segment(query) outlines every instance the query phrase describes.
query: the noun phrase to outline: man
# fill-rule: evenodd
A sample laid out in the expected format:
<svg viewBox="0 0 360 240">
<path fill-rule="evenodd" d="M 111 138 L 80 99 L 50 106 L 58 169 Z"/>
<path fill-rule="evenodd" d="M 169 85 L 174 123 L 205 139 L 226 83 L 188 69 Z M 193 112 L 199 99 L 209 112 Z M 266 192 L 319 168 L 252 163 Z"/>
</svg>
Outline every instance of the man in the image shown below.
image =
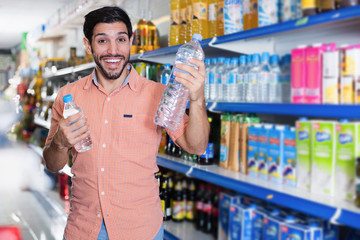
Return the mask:
<svg viewBox="0 0 360 240">
<path fill-rule="evenodd" d="M 68 159 L 68 150 L 73 150 L 73 168 L 71 209 L 64 235 L 65 240 L 84 239 L 162 239 L 163 229 L 162 222 L 163 214 L 158 194 L 158 183 L 153 174 L 158 171 L 156 158 L 163 128 L 153 123 L 157 107 L 166 86 L 149 80 L 139 76 L 129 63 L 130 51 L 133 36 L 131 22 L 126 12 L 116 7 L 106 7 L 89 12 L 85 17 L 83 41 L 87 52 L 93 55 L 96 66 L 93 74 L 61 88 L 54 104 L 50 130 L 43 153 L 47 168 L 55 173 L 64 167 Z M 176 67 L 191 74 L 176 72 L 176 80 L 188 88 L 190 93 L 190 108 L 189 117 L 185 114 L 177 131 L 166 130 L 174 142 L 190 153 L 200 155 L 205 151 L 208 142 L 209 128 L 203 91 L 205 75 L 205 67 L 203 61 L 192 59 L 192 63 L 198 66 L 198 70 L 182 64 Z M 64 104 L 61 97 L 71 93 L 75 103 L 81 107 L 85 116 L 83 119 L 79 113 L 64 119 L 62 114 Z M 83 153 L 75 152 L 73 145 L 89 136 L 92 138 L 93 148 Z"/>
</svg>

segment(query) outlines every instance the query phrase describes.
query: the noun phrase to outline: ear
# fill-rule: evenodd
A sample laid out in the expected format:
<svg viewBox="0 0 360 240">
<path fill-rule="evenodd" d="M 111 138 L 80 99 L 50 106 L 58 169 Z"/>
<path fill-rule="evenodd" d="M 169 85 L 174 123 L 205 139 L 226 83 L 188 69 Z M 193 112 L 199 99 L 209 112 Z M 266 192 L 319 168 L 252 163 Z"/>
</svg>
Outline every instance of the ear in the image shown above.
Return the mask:
<svg viewBox="0 0 360 240">
<path fill-rule="evenodd" d="M 83 39 L 83 43 L 87 52 L 87 53 L 91 55 L 92 53 L 91 45 L 89 41 L 85 36 Z"/>
</svg>

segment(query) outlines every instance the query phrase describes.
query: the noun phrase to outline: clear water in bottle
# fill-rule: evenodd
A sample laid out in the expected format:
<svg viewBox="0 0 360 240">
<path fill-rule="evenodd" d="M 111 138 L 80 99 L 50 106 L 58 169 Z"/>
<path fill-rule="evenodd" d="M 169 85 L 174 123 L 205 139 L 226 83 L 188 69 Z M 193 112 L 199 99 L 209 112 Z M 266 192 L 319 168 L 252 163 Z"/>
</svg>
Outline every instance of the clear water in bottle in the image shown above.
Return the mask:
<svg viewBox="0 0 360 240">
<path fill-rule="evenodd" d="M 239 69 L 238 64 L 239 59 L 236 56 L 235 58 L 231 58 L 230 67 L 227 74 L 227 86 L 226 91 L 227 91 L 225 95 L 226 97 L 226 101 L 231 102 L 236 102 L 238 99 L 238 90 L 237 86 Z"/>
<path fill-rule="evenodd" d="M 222 99 L 220 101 L 226 102 L 228 100 L 227 97 L 228 78 L 228 73 L 230 69 L 230 58 L 225 58 L 224 67 L 221 71 L 222 71 L 221 79 L 221 83 L 220 90 L 218 90 L 222 92 Z"/>
<path fill-rule="evenodd" d="M 63 117 L 66 119 L 68 117 L 78 113 L 79 112 L 83 113 L 82 112 L 81 108 L 74 103 L 73 100 L 72 95 L 68 94 L 63 97 L 64 105 Z M 92 141 L 90 136 L 86 138 L 75 144 L 74 147 L 77 152 L 84 152 L 92 148 Z"/>
<path fill-rule="evenodd" d="M 218 60 L 217 66 L 215 71 L 216 71 L 215 75 L 216 79 L 216 98 L 215 100 L 220 102 L 221 101 L 223 100 L 223 94 L 222 81 L 222 77 L 225 67 L 225 58 L 223 57 L 219 57 Z"/>
<path fill-rule="evenodd" d="M 277 103 L 281 102 L 280 82 L 280 78 L 281 72 L 279 64 L 279 57 L 277 54 L 273 54 L 270 59 L 271 73 L 271 79 L 269 83 L 269 102 L 272 103 Z"/>
<path fill-rule="evenodd" d="M 243 102 L 245 101 L 245 97 L 243 89 L 244 85 L 244 81 L 246 72 L 246 57 L 247 56 L 243 55 L 239 57 L 240 62 L 238 74 L 237 81 L 237 91 L 236 93 L 237 97 L 236 101 L 239 102 Z"/>
<path fill-rule="evenodd" d="M 252 57 L 252 65 L 250 70 L 249 71 L 248 76 L 247 99 L 246 97 L 247 102 L 258 102 L 257 95 L 257 86 L 259 82 L 260 74 L 260 55 L 258 54 L 253 54 Z"/>
<path fill-rule="evenodd" d="M 209 96 L 210 95 L 209 90 L 209 77 L 211 65 L 211 60 L 208 58 L 204 60 L 206 73 L 205 77 L 204 92 L 205 100 L 206 102 L 210 101 Z"/>
<path fill-rule="evenodd" d="M 161 83 L 167 85 L 169 81 L 171 72 L 171 64 L 164 64 L 164 68 L 160 75 Z"/>
<path fill-rule="evenodd" d="M 251 54 L 250 53 L 247 57 L 247 63 L 244 74 L 243 94 L 243 102 L 248 102 L 248 98 L 249 80 L 249 74 L 252 67 L 253 62 L 252 64 L 253 55 Z"/>
<path fill-rule="evenodd" d="M 171 73 L 171 76 L 168 84 L 161 99 L 157 110 L 155 116 L 154 122 L 158 125 L 168 128 L 172 130 L 176 130 L 180 124 L 181 120 L 182 119 L 189 100 L 189 92 L 187 88 L 183 85 L 175 80 L 174 71 L 182 71 L 176 68 L 176 64 L 180 63 L 185 64 L 198 69 L 196 65 L 189 63 L 189 58 L 195 58 L 200 60 L 204 60 L 204 53 L 201 47 L 200 42 L 202 40 L 202 36 L 198 34 L 194 34 L 191 41 L 180 46 L 177 52 L 175 59 L 175 63 Z"/>
<path fill-rule="evenodd" d="M 217 96 L 216 95 L 216 74 L 217 62 L 217 58 L 212 58 L 211 60 L 211 64 L 209 72 L 209 97 L 210 101 L 216 101 Z"/>
<path fill-rule="evenodd" d="M 262 53 L 260 71 L 259 75 L 259 80 L 257 86 L 257 100 L 258 102 L 267 103 L 269 102 L 269 84 L 271 80 L 271 76 L 269 60 L 270 57 L 268 52 L 264 52 Z"/>
</svg>

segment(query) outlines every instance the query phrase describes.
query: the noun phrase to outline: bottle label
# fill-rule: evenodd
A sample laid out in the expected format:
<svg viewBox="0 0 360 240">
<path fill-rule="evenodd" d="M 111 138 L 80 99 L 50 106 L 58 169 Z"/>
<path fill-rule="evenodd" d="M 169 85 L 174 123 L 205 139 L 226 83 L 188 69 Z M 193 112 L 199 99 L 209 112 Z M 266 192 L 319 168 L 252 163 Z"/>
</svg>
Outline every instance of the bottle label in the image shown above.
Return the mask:
<svg viewBox="0 0 360 240">
<path fill-rule="evenodd" d="M 184 206 L 184 202 L 182 201 L 175 201 L 174 199 L 173 204 L 173 209 L 172 216 L 174 219 L 178 219 L 179 220 L 184 218 L 184 210 L 185 212 Z"/>
<path fill-rule="evenodd" d="M 186 19 L 188 23 L 191 23 L 192 22 L 193 14 L 192 5 L 189 5 L 187 8 L 186 15 Z"/>
<path fill-rule="evenodd" d="M 219 215 L 219 209 L 217 207 L 213 207 L 212 210 L 212 214 L 214 217 L 218 217 Z"/>
<path fill-rule="evenodd" d="M 198 211 L 202 211 L 203 209 L 203 202 L 199 201 L 197 201 L 196 204 L 196 210 Z"/>
<path fill-rule="evenodd" d="M 166 216 L 170 217 L 171 215 L 171 208 L 169 207 L 167 208 L 166 209 Z"/>
<path fill-rule="evenodd" d="M 191 220 L 195 219 L 194 218 L 194 209 L 195 205 L 194 201 L 187 201 L 186 206 L 186 219 Z"/>
<path fill-rule="evenodd" d="M 216 78 L 216 82 L 217 84 L 221 84 L 222 82 L 222 78 L 221 73 L 216 73 L 215 78 Z"/>
<path fill-rule="evenodd" d="M 169 81 L 170 77 L 171 76 L 165 74 L 161 76 L 161 83 L 167 85 Z"/>
<path fill-rule="evenodd" d="M 172 10 L 171 13 L 171 20 L 170 18 L 171 25 L 179 25 L 180 23 L 180 14 L 179 9 L 175 9 L 177 10 Z"/>
<path fill-rule="evenodd" d="M 210 204 L 204 204 L 203 211 L 205 213 L 211 213 L 212 211 L 212 205 Z"/>
<path fill-rule="evenodd" d="M 215 74 L 211 72 L 209 74 L 209 84 L 215 84 Z"/>
<path fill-rule="evenodd" d="M 272 74 L 269 72 L 263 72 L 260 76 L 260 82 L 263 83 L 270 83 L 272 79 Z"/>
<path fill-rule="evenodd" d="M 236 81 L 237 77 L 237 74 L 233 73 L 229 73 L 231 74 L 228 74 L 228 84 L 233 84 L 237 83 L 237 79 Z"/>
<path fill-rule="evenodd" d="M 248 76 L 248 82 L 251 83 L 257 83 L 257 79 L 258 75 L 257 73 L 249 73 Z"/>
<path fill-rule="evenodd" d="M 223 1 L 219 1 L 217 4 L 217 21 L 219 22 L 223 22 L 224 18 L 223 20 L 224 13 L 223 8 L 224 10 L 224 3 Z"/>
<path fill-rule="evenodd" d="M 316 2 L 318 1 L 314 0 L 302 0 L 301 3 L 302 3 L 301 6 L 302 4 L 302 9 L 307 9 L 316 8 L 317 4 Z"/>
<path fill-rule="evenodd" d="M 220 145 L 220 161 L 222 162 L 226 162 L 228 157 L 228 147 L 224 145 Z"/>
<path fill-rule="evenodd" d="M 193 19 L 203 20 L 207 20 L 208 16 L 207 9 L 207 3 L 201 2 L 199 3 L 194 3 L 193 6 Z"/>
<path fill-rule="evenodd" d="M 217 14 L 216 3 L 212 3 L 214 4 L 209 4 L 208 8 L 209 14 L 208 20 L 211 21 L 216 21 L 217 19 Z"/>
<path fill-rule="evenodd" d="M 199 157 L 203 158 L 213 158 L 214 156 L 214 144 L 212 143 L 208 143 L 207 149 L 206 150 L 204 154 Z"/>
<path fill-rule="evenodd" d="M 221 83 L 223 84 L 227 84 L 227 74 L 223 74 L 221 77 Z"/>
<path fill-rule="evenodd" d="M 239 74 L 237 80 L 238 85 L 239 83 L 243 83 L 244 82 L 245 74 Z"/>
</svg>

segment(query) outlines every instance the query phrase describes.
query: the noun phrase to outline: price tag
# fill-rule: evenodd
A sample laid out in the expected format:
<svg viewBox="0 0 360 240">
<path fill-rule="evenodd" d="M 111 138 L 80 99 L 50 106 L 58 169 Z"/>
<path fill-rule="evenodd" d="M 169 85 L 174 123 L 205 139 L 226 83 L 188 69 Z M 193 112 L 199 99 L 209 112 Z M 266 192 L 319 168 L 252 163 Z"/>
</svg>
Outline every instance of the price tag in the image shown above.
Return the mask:
<svg viewBox="0 0 360 240">
<path fill-rule="evenodd" d="M 303 17 L 305 18 L 302 18 L 296 21 L 295 26 L 300 26 L 304 25 L 308 23 L 308 17 Z"/>
</svg>

